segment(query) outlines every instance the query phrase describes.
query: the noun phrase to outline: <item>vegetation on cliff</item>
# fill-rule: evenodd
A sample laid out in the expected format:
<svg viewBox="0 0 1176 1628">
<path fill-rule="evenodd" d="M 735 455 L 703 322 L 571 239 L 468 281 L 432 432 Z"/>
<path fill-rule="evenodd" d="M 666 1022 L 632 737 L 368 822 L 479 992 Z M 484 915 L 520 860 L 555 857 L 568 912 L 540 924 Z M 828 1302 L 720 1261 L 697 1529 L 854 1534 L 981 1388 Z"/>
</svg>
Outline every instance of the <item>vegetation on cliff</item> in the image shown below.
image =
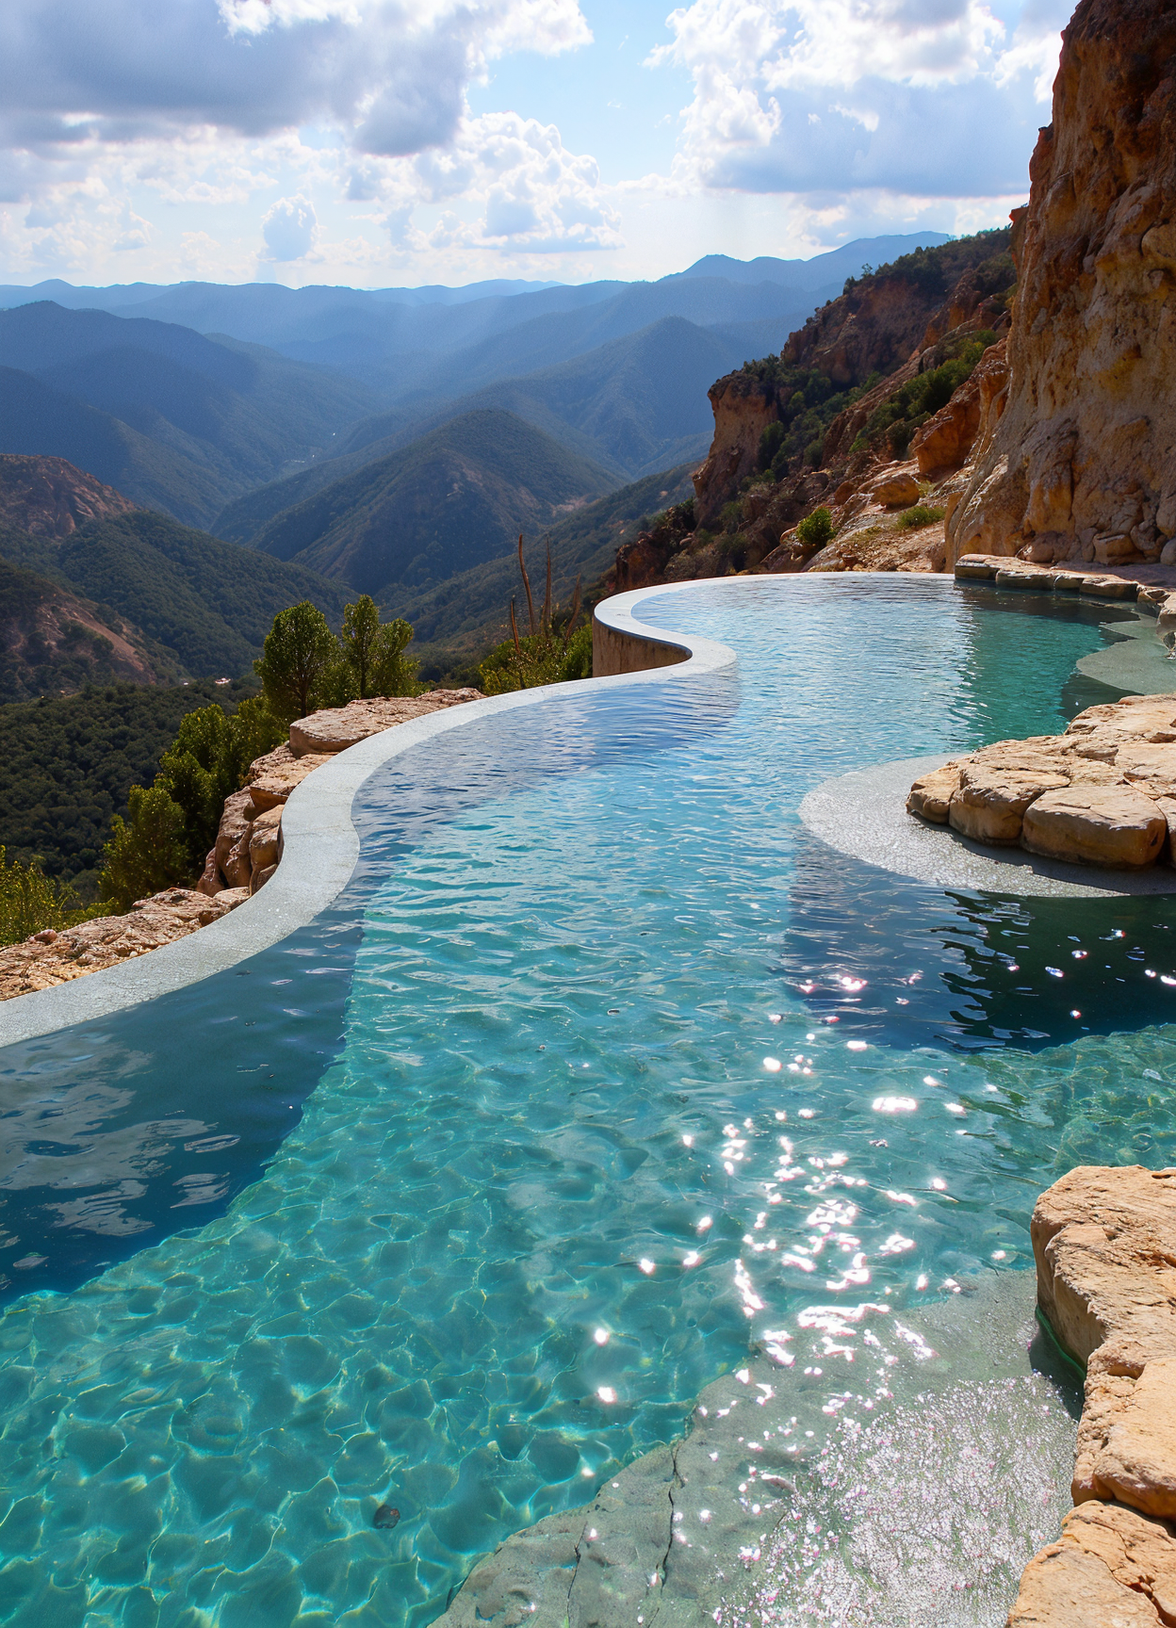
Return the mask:
<svg viewBox="0 0 1176 1628">
<path fill-rule="evenodd" d="M 71 883 L 85 899 L 95 898 L 98 866 L 113 816 L 124 808 L 131 785 L 151 783 L 184 715 L 215 701 L 230 712 L 253 690 L 249 683 L 221 687 L 202 681 L 188 685 L 149 687 L 125 683 L 87 686 L 77 695 L 0 707 L 0 844 L 5 845 L 10 862 L 37 863 L 53 883 Z"/>
</svg>

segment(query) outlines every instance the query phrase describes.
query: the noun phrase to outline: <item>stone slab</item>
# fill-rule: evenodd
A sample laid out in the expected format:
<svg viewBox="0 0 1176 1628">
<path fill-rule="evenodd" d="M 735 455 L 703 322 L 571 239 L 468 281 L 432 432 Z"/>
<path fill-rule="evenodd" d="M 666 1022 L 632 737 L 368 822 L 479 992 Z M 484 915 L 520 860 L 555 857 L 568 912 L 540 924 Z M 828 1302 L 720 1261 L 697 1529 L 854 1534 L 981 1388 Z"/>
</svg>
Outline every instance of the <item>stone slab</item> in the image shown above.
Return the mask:
<svg viewBox="0 0 1176 1628">
<path fill-rule="evenodd" d="M 896 874 L 943 889 L 999 893 L 1003 895 L 1086 898 L 1176 894 L 1176 868 L 1158 867 L 1139 873 L 1101 873 L 1082 866 L 1044 859 L 1014 848 L 995 852 L 943 826 L 928 826 L 905 811 L 912 780 L 952 760 L 947 754 L 890 762 L 832 779 L 811 791 L 800 804 L 799 815 L 808 829 L 832 848 Z"/>
</svg>

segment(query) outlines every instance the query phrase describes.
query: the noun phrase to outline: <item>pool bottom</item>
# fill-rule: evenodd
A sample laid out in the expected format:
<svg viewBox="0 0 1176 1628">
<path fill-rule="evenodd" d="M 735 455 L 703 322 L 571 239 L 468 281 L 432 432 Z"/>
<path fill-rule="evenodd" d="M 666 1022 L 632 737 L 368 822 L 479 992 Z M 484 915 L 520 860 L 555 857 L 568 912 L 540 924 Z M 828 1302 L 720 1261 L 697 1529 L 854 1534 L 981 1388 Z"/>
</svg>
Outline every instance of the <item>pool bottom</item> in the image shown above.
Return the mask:
<svg viewBox="0 0 1176 1628">
<path fill-rule="evenodd" d="M 702 1391 L 683 1439 L 645 1454 L 608 1481 L 590 1504 L 552 1516 L 518 1534 L 478 1564 L 435 1628 L 528 1620 L 538 1628 L 561 1628 L 570 1620 L 687 1628 L 706 1617 L 725 1628 L 862 1628 L 902 1621 L 910 1628 L 989 1628 L 1005 1619 L 1025 1563 L 1057 1533 L 1068 1499 L 1081 1384 L 1034 1323 L 1032 1274 L 986 1272 L 966 1282 L 946 1301 L 896 1316 L 884 1302 L 811 1309 L 812 1350 L 761 1352 Z M 847 1389 L 829 1395 L 830 1371 L 842 1369 Z"/>
</svg>

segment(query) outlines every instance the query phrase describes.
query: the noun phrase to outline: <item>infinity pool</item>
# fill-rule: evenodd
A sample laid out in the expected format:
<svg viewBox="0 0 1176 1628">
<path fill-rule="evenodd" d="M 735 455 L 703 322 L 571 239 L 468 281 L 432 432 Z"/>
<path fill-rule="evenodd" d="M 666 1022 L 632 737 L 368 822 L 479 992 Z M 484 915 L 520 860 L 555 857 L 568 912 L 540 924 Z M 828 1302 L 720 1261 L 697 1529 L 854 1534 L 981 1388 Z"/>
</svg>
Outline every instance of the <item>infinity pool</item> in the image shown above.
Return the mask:
<svg viewBox="0 0 1176 1628">
<path fill-rule="evenodd" d="M 1176 956 L 1164 898 L 1035 900 L 937 892 L 834 853 L 807 834 L 795 811 L 809 788 L 862 765 L 1060 728 L 1076 709 L 1118 693 L 1081 677 L 1075 663 L 1106 646 L 1110 608 L 1022 601 L 932 581 L 844 576 L 707 584 L 644 604 L 644 620 L 732 645 L 738 673 L 603 689 L 572 685 L 398 757 L 360 796 L 363 861 L 333 911 L 250 963 L 150 1005 L 0 1052 L 5 1307 L 0 1317 L 0 1620 L 24 1628 L 329 1628 L 425 1628 L 484 1551 L 548 1513 L 585 1502 L 623 1463 L 680 1432 L 697 1391 L 758 1348 L 809 1379 L 819 1424 L 797 1470 L 844 1436 L 847 1380 L 861 1379 L 882 1315 L 942 1300 L 975 1276 L 1029 1266 L 1028 1215 L 1039 1190 L 1077 1162 L 1175 1163 Z M 1064 1508 L 1064 1487 L 1049 1485 L 1033 1530 L 1016 1533 L 994 1600 Z M 800 1583 L 740 1621 L 836 1622 Z M 899 1599 L 856 1620 L 897 1626 L 913 1620 Z M 959 1622 L 1001 1621 L 990 1598 Z M 396 1525 L 373 1525 L 378 1505 L 398 1510 Z"/>
</svg>

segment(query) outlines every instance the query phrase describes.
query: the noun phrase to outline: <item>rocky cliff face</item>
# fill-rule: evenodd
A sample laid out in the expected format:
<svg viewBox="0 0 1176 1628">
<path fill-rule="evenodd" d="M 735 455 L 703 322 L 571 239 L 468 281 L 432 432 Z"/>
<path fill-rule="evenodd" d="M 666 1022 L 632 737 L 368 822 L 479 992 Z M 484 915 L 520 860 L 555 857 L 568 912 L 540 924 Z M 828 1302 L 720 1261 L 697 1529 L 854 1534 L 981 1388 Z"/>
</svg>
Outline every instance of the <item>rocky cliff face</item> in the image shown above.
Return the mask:
<svg viewBox="0 0 1176 1628">
<path fill-rule="evenodd" d="M 114 490 L 60 457 L 8 455 L 0 455 L 0 527 L 13 527 L 37 536 L 62 540 L 87 521 L 111 519 L 139 507 Z"/>
<path fill-rule="evenodd" d="M 1031 166 L 1031 202 L 1017 214 L 1014 250 L 1020 274 L 1009 348 L 1008 388 L 993 401 L 971 481 L 947 523 L 950 558 L 978 549 L 1039 559 L 1098 559 L 1103 563 L 1156 558 L 1176 531 L 1176 182 L 1176 11 L 1167 0 L 1082 0 L 1065 34 L 1050 126 L 1042 130 Z"/>
</svg>

